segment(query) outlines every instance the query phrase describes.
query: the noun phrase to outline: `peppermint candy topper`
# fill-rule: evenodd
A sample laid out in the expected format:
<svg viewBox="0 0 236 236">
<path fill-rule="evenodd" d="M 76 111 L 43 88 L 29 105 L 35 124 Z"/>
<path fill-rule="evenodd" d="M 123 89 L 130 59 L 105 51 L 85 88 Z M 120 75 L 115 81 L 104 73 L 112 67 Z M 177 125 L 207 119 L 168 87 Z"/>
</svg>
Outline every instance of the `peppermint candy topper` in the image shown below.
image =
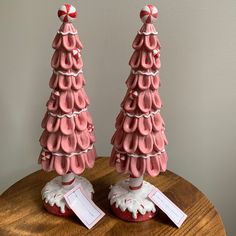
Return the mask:
<svg viewBox="0 0 236 236">
<path fill-rule="evenodd" d="M 142 8 L 142 10 L 140 12 L 140 17 L 143 23 L 146 24 L 150 24 L 154 23 L 157 19 L 158 15 L 158 10 L 154 5 L 150 5 L 150 4 Z"/>
<path fill-rule="evenodd" d="M 75 7 L 69 4 L 65 4 L 61 6 L 58 11 L 58 16 L 62 22 L 71 23 L 76 18 L 77 14 Z"/>
</svg>

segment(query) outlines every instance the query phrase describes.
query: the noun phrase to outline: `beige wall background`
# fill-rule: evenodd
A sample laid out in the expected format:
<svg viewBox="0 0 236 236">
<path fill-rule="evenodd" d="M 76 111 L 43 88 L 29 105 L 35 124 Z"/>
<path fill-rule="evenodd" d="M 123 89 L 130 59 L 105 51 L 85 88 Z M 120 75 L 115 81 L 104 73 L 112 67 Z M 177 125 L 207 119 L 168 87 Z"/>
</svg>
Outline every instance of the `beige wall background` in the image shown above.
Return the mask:
<svg viewBox="0 0 236 236">
<path fill-rule="evenodd" d="M 96 128 L 98 155 L 108 156 L 111 150 L 110 139 L 114 131 L 115 118 L 118 113 L 120 103 L 126 91 L 125 81 L 129 73 L 128 61 L 132 52 L 131 44 L 141 24 L 139 17 L 139 11 L 147 2 L 157 4 L 160 12 L 159 20 L 157 26 L 162 44 L 161 96 L 165 106 L 162 112 L 167 128 L 169 163 L 169 169 L 189 180 L 207 195 L 220 212 L 229 236 L 236 232 L 235 218 L 236 180 L 235 168 L 236 164 L 236 127 L 235 123 L 236 109 L 236 0 L 230 0 L 171 0 L 148 1 L 142 0 L 99 0 L 101 1 L 83 0 L 79 1 L 70 1 L 79 11 L 79 19 L 74 23 L 84 44 L 83 57 L 85 65 L 84 70 L 87 81 L 86 89 L 91 101 L 90 112 L 92 113 Z M 50 61 L 53 51 L 50 46 L 60 24 L 56 15 L 57 9 L 65 1 L 6 0 L 0 2 L 0 22 L 1 27 L 0 46 L 0 106 L 1 110 L 0 135 L 0 152 L 1 156 L 0 175 L 0 191 L 3 191 L 16 181 L 38 169 L 37 160 L 40 149 L 38 141 L 42 131 L 40 125 L 50 93 L 48 82 L 51 75 Z"/>
</svg>

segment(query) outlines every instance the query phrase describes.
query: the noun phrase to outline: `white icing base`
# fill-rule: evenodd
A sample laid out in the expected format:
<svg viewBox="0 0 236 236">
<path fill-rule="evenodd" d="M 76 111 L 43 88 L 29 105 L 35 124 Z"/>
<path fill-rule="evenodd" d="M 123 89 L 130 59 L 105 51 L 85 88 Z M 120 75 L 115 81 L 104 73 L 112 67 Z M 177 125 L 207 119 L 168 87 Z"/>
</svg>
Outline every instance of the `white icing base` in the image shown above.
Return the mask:
<svg viewBox="0 0 236 236">
<path fill-rule="evenodd" d="M 83 177 L 79 176 L 74 176 L 75 178 L 74 182 L 70 185 L 65 185 L 67 186 L 62 185 L 62 176 L 58 176 L 53 179 L 45 185 L 41 192 L 42 198 L 44 201 L 52 206 L 55 204 L 56 206 L 60 208 L 61 213 L 65 213 L 65 206 L 69 207 L 66 203 L 65 199 L 64 198 L 64 194 L 66 193 L 77 185 L 80 184 L 85 192 L 91 199 L 94 192 L 94 191 L 93 187 L 89 181 Z"/>
<path fill-rule="evenodd" d="M 111 187 L 110 194 L 109 192 L 108 198 L 110 201 L 110 205 L 113 205 L 114 203 L 117 208 L 119 207 L 121 211 L 123 211 L 127 210 L 132 213 L 132 217 L 137 220 L 137 215 L 139 211 L 144 216 L 147 212 L 151 212 L 155 213 L 156 209 L 154 203 L 147 197 L 149 193 L 153 190 L 154 186 L 148 182 L 144 181 L 143 182 L 142 188 L 138 190 L 130 190 L 129 187 L 129 179 L 125 180 L 123 180 L 119 182 L 115 185 Z"/>
</svg>

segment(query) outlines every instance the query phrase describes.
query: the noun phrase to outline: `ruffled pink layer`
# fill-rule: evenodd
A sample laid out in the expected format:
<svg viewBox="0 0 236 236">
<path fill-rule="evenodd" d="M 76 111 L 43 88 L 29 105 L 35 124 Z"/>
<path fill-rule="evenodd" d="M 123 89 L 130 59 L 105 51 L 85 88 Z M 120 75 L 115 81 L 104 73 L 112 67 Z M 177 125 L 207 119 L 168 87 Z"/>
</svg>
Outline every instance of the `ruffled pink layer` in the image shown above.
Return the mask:
<svg viewBox="0 0 236 236">
<path fill-rule="evenodd" d="M 73 52 L 69 52 L 58 50 L 56 50 L 53 55 L 51 62 L 51 64 L 52 68 L 57 69 L 61 69 L 65 71 L 70 70 L 68 69 L 80 70 L 83 66 L 83 64 L 82 57 L 75 58 L 72 53 Z"/>
<path fill-rule="evenodd" d="M 156 34 L 157 32 L 154 25 L 152 24 L 143 24 L 143 25 L 140 30 L 139 32 L 142 33 L 151 33 Z"/>
<path fill-rule="evenodd" d="M 139 92 L 139 94 L 138 96 L 134 98 L 135 97 L 130 96 L 130 90 L 128 90 L 126 95 L 124 99 L 121 104 L 125 111 L 133 113 L 139 113 L 143 114 L 144 113 L 148 113 L 160 109 L 162 105 L 160 97 L 158 92 L 153 90 L 147 90 Z"/>
<path fill-rule="evenodd" d="M 83 46 L 79 38 L 78 34 L 69 34 L 63 35 L 59 33 L 55 36 L 52 46 L 55 49 L 59 49 L 59 48 L 63 49 L 63 48 L 67 51 L 71 51 L 76 48 L 81 49 L 83 48 Z M 67 32 L 75 33 L 77 32 L 72 23 L 63 23 L 60 28 L 59 31 L 60 32 L 66 33 Z"/>
<path fill-rule="evenodd" d="M 51 171 L 54 170 L 60 175 L 64 175 L 70 171 L 76 174 L 80 174 L 84 171 L 86 167 L 91 168 L 95 165 L 94 164 L 96 155 L 95 147 L 86 153 L 84 153 L 70 157 L 63 156 L 61 157 L 53 155 L 49 153 L 46 159 L 45 158 L 42 151 L 39 157 L 39 162 L 42 166 L 43 170 L 47 171 Z"/>
<path fill-rule="evenodd" d="M 61 25 L 59 30 L 57 31 L 65 33 L 68 32 L 77 33 L 77 31 L 73 25 L 72 23 L 64 22 L 63 21 L 62 25 Z"/>
<path fill-rule="evenodd" d="M 78 90 L 85 86 L 85 82 L 84 75 L 81 73 L 76 76 L 72 76 L 64 75 L 57 73 L 53 73 L 51 77 L 50 82 L 49 84 L 52 89 L 57 90 Z"/>
<path fill-rule="evenodd" d="M 76 30 L 72 24 L 70 23 L 63 23 L 58 32 L 67 33 L 69 34 L 64 35 L 60 33 L 57 34 L 53 42 L 53 48 L 56 49 L 54 53 L 52 58 L 51 63 L 52 68 L 66 72 L 69 70 L 80 70 L 83 66 L 83 64 L 82 57 L 77 57 L 77 58 L 73 56 L 73 50 L 78 49 L 82 49 L 82 44 L 77 34 L 70 34 L 76 32 Z"/>
<path fill-rule="evenodd" d="M 126 155 L 128 154 L 121 154 L 119 153 L 113 148 L 110 160 L 110 165 L 115 167 L 118 173 L 128 173 L 132 174 L 136 178 L 141 176 L 145 174 L 145 173 L 151 176 L 157 176 L 160 172 L 164 172 L 166 170 L 168 158 L 166 153 L 164 152 L 155 156 L 150 157 L 146 158 L 142 158 L 130 157 Z"/>
<path fill-rule="evenodd" d="M 89 128 L 92 124 L 92 119 L 89 112 L 88 111 L 84 111 L 79 114 L 72 117 L 66 117 L 60 118 L 53 116 L 52 116 L 47 113 L 45 114 L 44 119 L 43 119 L 41 124 L 42 128 L 46 130 L 50 133 L 55 133 L 59 131 L 63 134 L 66 135 L 70 135 L 76 131 L 83 131 Z"/>
<path fill-rule="evenodd" d="M 158 89 L 160 85 L 160 78 L 159 74 L 154 75 L 156 76 L 150 75 L 134 74 L 131 72 L 126 82 L 127 86 L 130 90 L 136 89 L 145 90 L 149 89 L 154 90 Z"/>
<path fill-rule="evenodd" d="M 130 60 L 129 65 L 134 69 L 144 69 L 144 70 L 148 69 L 159 70 L 161 66 L 160 58 L 154 58 L 153 56 L 153 52 L 149 51 L 134 51 L 134 52 Z"/>
<path fill-rule="evenodd" d="M 153 49 L 160 50 L 160 43 L 157 35 L 156 34 L 152 34 L 150 33 L 156 32 L 154 26 L 151 24 L 144 24 L 140 30 L 141 34 L 138 33 L 132 45 L 135 50 L 129 62 L 129 64 L 133 70 L 146 70 L 150 69 L 155 70 L 159 70 L 161 66 L 161 62 L 159 57 L 157 56 L 153 56 Z M 146 33 L 147 34 L 142 34 L 142 33 Z"/>
<path fill-rule="evenodd" d="M 151 133 L 151 132 L 155 133 L 156 132 L 160 132 L 164 130 L 164 122 L 160 114 L 159 113 L 154 115 L 147 118 L 142 117 L 140 118 L 125 116 L 123 111 L 120 111 L 119 115 L 117 117 L 116 121 L 115 126 L 117 130 L 122 130 L 126 133 L 133 133 L 137 132 L 142 135 L 147 135 Z"/>
<path fill-rule="evenodd" d="M 149 134 L 145 135 L 141 135 L 137 132 L 132 133 L 128 133 L 128 134 L 121 130 L 117 130 L 113 136 L 111 142 L 118 150 L 132 154 L 149 154 L 153 152 L 153 151 L 158 152 L 163 150 L 167 144 L 167 140 L 165 135 L 164 132 L 150 132 Z"/>
<path fill-rule="evenodd" d="M 132 45 L 135 50 L 138 50 L 142 48 L 143 47 L 148 50 L 151 51 L 158 48 L 159 50 L 161 46 L 157 35 L 155 34 L 151 34 L 147 35 L 139 34 L 139 32 L 136 36 L 135 40 L 134 40 Z M 142 27 L 140 31 L 141 33 L 144 32 L 152 32 L 154 31 L 146 28 L 144 28 Z"/>
<path fill-rule="evenodd" d="M 85 91 L 82 87 L 80 90 L 75 91 L 71 90 L 65 91 L 60 92 L 60 94 L 59 96 L 55 96 L 53 93 L 47 103 L 48 111 L 53 112 L 58 114 L 63 113 L 68 113 L 68 114 L 74 111 L 75 110 L 80 110 L 86 108 L 89 104 L 89 100 Z"/>
<path fill-rule="evenodd" d="M 65 135 L 63 134 L 59 131 L 55 133 L 50 133 L 46 130 L 45 129 L 40 138 L 40 143 L 42 147 L 46 148 L 51 152 L 64 152 L 68 154 L 75 152 L 79 152 L 88 149 L 95 141 L 95 137 L 94 132 L 89 132 L 87 129 L 80 132 L 76 130 L 77 131 L 75 131 L 69 135 Z"/>
</svg>

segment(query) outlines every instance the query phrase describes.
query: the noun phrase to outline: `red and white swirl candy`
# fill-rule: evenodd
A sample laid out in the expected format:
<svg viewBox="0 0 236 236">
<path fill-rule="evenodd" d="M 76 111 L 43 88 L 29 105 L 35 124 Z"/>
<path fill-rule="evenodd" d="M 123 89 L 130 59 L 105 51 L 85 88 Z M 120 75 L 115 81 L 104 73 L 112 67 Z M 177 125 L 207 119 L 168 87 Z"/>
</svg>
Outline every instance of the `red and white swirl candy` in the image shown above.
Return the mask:
<svg viewBox="0 0 236 236">
<path fill-rule="evenodd" d="M 142 8 L 141 12 L 140 13 L 140 17 L 143 23 L 148 24 L 154 23 L 157 19 L 158 15 L 158 9 L 154 6 L 149 4 Z"/>
<path fill-rule="evenodd" d="M 71 52 L 73 53 L 73 57 L 77 60 L 79 59 L 80 56 L 81 58 L 80 49 L 75 49 Z"/>
<path fill-rule="evenodd" d="M 126 157 L 125 159 L 125 156 L 124 156 L 119 153 L 117 154 L 116 155 L 117 158 L 116 161 L 118 163 L 122 162 L 120 161 L 125 161 Z"/>
<path fill-rule="evenodd" d="M 129 93 L 129 95 L 131 99 L 136 99 L 134 98 L 138 97 L 138 92 L 133 90 L 132 89 Z"/>
<path fill-rule="evenodd" d="M 154 58 L 160 58 L 160 49 L 155 49 L 154 48 L 153 53 Z"/>
<path fill-rule="evenodd" d="M 87 128 L 90 133 L 94 131 L 94 126 L 91 124 L 89 124 Z"/>
<path fill-rule="evenodd" d="M 58 11 L 58 16 L 62 22 L 70 23 L 76 18 L 77 14 L 75 7 L 69 4 L 65 4 L 61 6 Z"/>
</svg>

